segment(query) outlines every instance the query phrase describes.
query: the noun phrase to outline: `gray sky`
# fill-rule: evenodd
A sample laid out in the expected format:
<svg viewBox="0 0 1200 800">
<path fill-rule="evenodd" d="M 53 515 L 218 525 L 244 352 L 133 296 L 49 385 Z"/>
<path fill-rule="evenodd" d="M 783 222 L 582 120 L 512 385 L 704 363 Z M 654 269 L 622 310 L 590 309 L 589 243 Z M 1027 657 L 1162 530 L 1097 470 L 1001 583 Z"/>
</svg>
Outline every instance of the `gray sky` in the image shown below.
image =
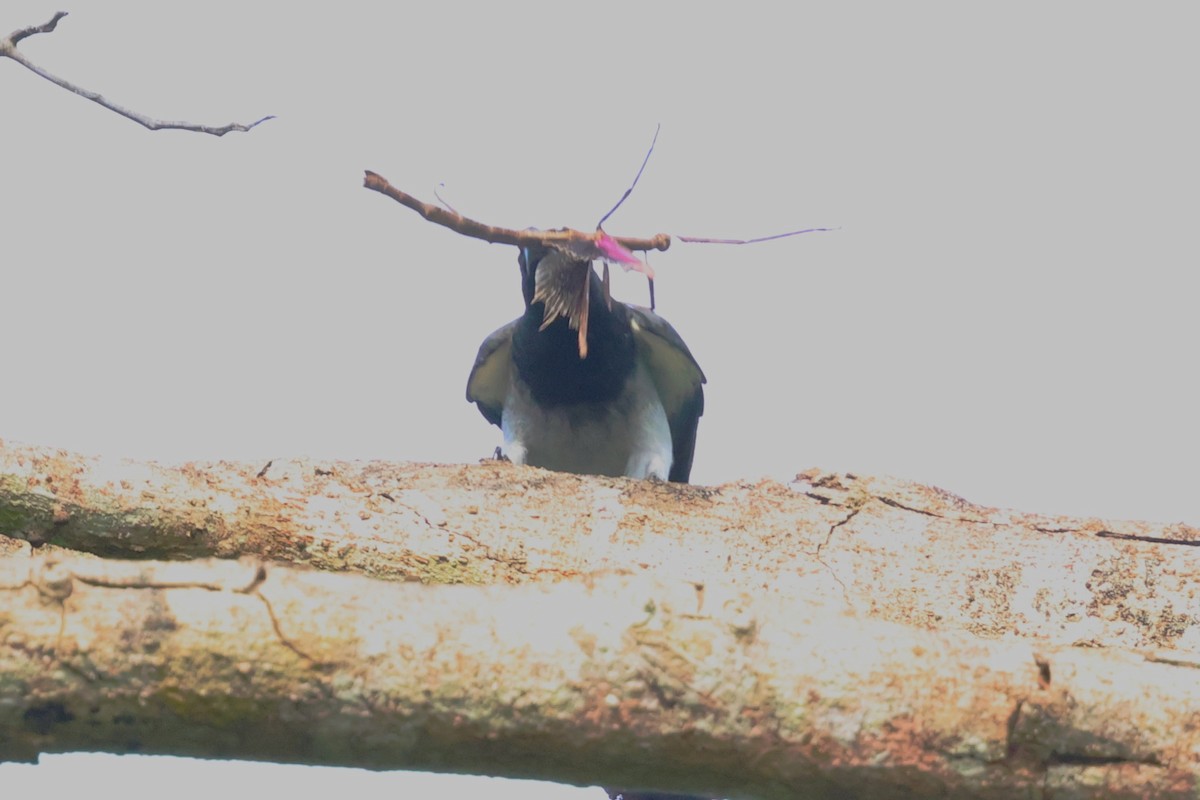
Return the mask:
<svg viewBox="0 0 1200 800">
<path fill-rule="evenodd" d="M 630 183 L 658 122 L 663 130 L 639 188 L 606 226 L 611 233 L 750 237 L 816 225 L 840 230 L 747 247 L 678 244 L 653 258 L 660 311 L 683 335 L 710 379 L 692 479 L 701 484 L 793 474 L 810 466 L 897 476 L 935 484 L 979 503 L 1054 513 L 1200 523 L 1196 366 L 1197 157 L 1195 14 L 1187 4 L 955 3 L 681 6 L 653 4 L 251 4 L 212 0 L 185 4 L 113 1 L 76 8 L 55 33 L 26 39 L 21 49 L 41 66 L 152 116 L 216 124 L 279 115 L 249 134 L 152 133 L 0 60 L 0 145 L 6 159 L 0 189 L 0 341 L 5 342 L 0 438 L 161 461 L 314 457 L 466 462 L 490 454 L 500 436 L 462 396 L 481 339 L 522 310 L 514 249 L 464 239 L 361 187 L 364 168 L 431 202 L 434 188 L 466 215 L 506 227 L 592 227 Z M 59 6 L 31 0 L 4 0 L 0 30 L 44 22 Z M 618 275 L 615 293 L 644 304 L 644 281 Z"/>
</svg>

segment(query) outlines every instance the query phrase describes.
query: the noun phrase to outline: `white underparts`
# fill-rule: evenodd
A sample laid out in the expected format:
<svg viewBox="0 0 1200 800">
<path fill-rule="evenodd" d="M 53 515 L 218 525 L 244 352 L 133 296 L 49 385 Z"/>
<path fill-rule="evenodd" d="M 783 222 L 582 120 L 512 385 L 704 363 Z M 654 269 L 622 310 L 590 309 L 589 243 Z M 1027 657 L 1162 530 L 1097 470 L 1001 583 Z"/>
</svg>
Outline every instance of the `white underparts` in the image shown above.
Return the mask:
<svg viewBox="0 0 1200 800">
<path fill-rule="evenodd" d="M 666 414 L 656 389 L 643 364 L 639 361 L 623 392 L 614 400 L 604 403 L 590 403 L 544 408 L 535 403 L 526 386 L 517 380 L 517 370 L 511 370 L 509 387 L 502 414 L 503 452 L 512 462 L 572 473 L 667 479 L 673 459 L 671 435 Z"/>
</svg>

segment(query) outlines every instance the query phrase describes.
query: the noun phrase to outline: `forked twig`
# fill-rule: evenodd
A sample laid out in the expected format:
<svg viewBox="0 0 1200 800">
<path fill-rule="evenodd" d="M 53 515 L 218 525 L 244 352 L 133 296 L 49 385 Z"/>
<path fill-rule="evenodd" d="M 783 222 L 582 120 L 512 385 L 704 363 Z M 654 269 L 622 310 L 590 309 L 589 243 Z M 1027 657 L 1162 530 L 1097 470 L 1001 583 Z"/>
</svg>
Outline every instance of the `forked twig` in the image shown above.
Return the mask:
<svg viewBox="0 0 1200 800">
<path fill-rule="evenodd" d="M 442 197 L 436 186 L 433 193 L 442 206 L 452 213 L 459 214 L 459 212 L 448 202 Z M 445 184 L 443 183 L 438 185 L 444 189 Z"/>
<path fill-rule="evenodd" d="M 54 31 L 58 23 L 63 17 L 67 16 L 67 12 L 59 11 L 46 23 L 39 25 L 26 27 L 13 32 L 6 40 L 13 48 L 22 40 L 34 34 L 43 33 L 48 33 Z M 4 47 L 0 42 L 0 50 Z"/>
<path fill-rule="evenodd" d="M 631 185 L 617 202 L 600 220 L 597 225 L 597 229 L 602 228 L 604 223 L 623 203 L 631 194 L 638 182 L 643 172 L 654 149 L 661 127 L 661 123 L 656 126 L 656 130 L 650 146 L 638 171 Z"/>
<path fill-rule="evenodd" d="M 85 89 L 51 73 L 28 60 L 17 48 L 18 43 L 31 35 L 52 32 L 67 12 L 59 11 L 45 24 L 18 29 L 0 41 L 0 57 L 10 58 L 43 78 L 71 92 L 94 102 L 151 130 L 175 129 L 206 133 L 217 136 L 234 131 L 245 132 L 274 117 L 269 115 L 249 124 L 231 123 L 224 126 L 208 126 L 179 121 L 165 121 L 154 119 L 116 104 L 98 93 Z"/>
<path fill-rule="evenodd" d="M 395 187 L 382 176 L 367 169 L 364 180 L 364 187 L 385 195 L 415 211 L 427 220 L 463 235 L 496 244 L 504 244 L 522 247 L 536 245 L 550 246 L 565 250 L 579 250 L 588 261 L 605 257 L 605 241 L 614 241 L 629 251 L 668 250 L 672 237 L 664 232 L 648 238 L 609 236 L 598 228 L 594 233 L 572 229 L 542 230 L 518 230 L 489 225 L 464 216 L 454 210 L 426 203 Z M 839 228 L 816 227 L 750 239 L 729 239 L 698 237 L 674 237 L 685 243 L 732 244 L 752 244 L 814 232 L 834 231 Z M 646 264 L 644 271 L 652 279 L 653 273 Z M 617 262 L 621 264 L 621 258 L 611 258 Z"/>
<path fill-rule="evenodd" d="M 659 234 L 649 239 L 609 236 L 599 224 L 593 233 L 569 229 L 520 231 L 485 224 L 463 216 L 438 197 L 444 207 L 426 203 L 393 186 L 381 175 L 367 170 L 364 179 L 364 187 L 385 195 L 420 214 L 424 219 L 463 235 L 493 243 L 525 247 L 537 245 L 555 249 L 569 256 L 570 273 L 563 273 L 560 280 L 543 282 L 533 299 L 543 301 L 545 308 L 543 328 L 561 316 L 567 319 L 571 328 L 578 331 L 578 351 L 581 359 L 587 358 L 587 347 L 591 263 L 597 260 L 603 261 L 602 289 L 605 302 L 611 304 L 609 261 L 645 274 L 649 283 L 651 310 L 655 306 L 654 273 L 649 264 L 636 258 L 631 251 L 667 250 L 672 239 L 668 234 Z M 707 239 L 681 237 L 683 241 L 735 244 L 746 244 L 832 228 L 811 228 L 752 240 Z M 633 183 L 614 207 L 601 220 L 601 226 L 632 191 L 649 157 L 649 151 Z M 576 274 L 575 266 L 584 270 Z"/>
<path fill-rule="evenodd" d="M 602 231 L 586 232 L 571 229 L 549 230 L 545 231 L 509 229 L 485 224 L 438 206 L 426 203 L 393 186 L 382 176 L 369 170 L 365 172 L 364 187 L 385 195 L 415 211 L 427 220 L 469 237 L 483 240 L 490 243 L 520 246 L 540 245 L 564 248 L 595 246 Z M 648 238 L 624 237 L 609 237 L 626 249 L 632 251 L 665 250 L 670 246 L 671 237 L 665 233 Z"/>
</svg>

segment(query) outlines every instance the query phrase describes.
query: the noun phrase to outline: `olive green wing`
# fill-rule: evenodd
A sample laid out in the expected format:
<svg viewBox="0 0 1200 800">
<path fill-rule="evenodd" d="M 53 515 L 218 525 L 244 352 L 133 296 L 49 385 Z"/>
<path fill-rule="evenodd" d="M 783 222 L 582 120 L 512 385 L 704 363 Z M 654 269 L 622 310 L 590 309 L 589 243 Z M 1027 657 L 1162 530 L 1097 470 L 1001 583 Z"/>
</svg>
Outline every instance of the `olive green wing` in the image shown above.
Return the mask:
<svg viewBox="0 0 1200 800">
<path fill-rule="evenodd" d="M 500 427 L 503 408 L 509 387 L 509 372 L 511 368 L 511 354 L 513 333 L 519 320 L 514 320 L 489 335 L 480 346 L 474 365 L 469 375 L 466 393 L 467 401 L 475 403 L 484 417 L 492 424 Z"/>
<path fill-rule="evenodd" d="M 682 338 L 668 322 L 646 308 L 629 305 L 630 318 L 639 357 L 647 367 L 665 409 L 672 438 L 673 458 L 669 479 L 676 482 L 687 482 L 690 476 L 699 419 L 704 409 L 703 385 L 706 381 L 704 374 Z"/>
</svg>

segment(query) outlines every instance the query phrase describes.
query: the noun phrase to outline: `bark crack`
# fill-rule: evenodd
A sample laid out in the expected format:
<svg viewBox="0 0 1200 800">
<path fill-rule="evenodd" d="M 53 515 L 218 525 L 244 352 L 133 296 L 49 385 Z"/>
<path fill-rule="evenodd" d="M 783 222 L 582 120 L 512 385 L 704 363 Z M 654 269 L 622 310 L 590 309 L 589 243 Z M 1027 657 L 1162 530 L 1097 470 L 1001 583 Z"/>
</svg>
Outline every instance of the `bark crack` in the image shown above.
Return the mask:
<svg viewBox="0 0 1200 800">
<path fill-rule="evenodd" d="M 1083 753 L 1050 749 L 1048 753 L 1037 746 L 1038 742 L 1034 742 L 1034 752 L 1042 752 L 1035 759 L 1035 763 L 1042 768 L 1053 766 L 1090 766 L 1123 765 L 1129 764 L 1160 767 L 1165 766 L 1156 754 L 1141 756 L 1129 756 L 1110 754 Z M 1021 726 L 1021 717 L 1028 698 L 1019 696 L 1007 720 L 1006 731 L 1006 754 L 1010 760 L 1020 755 L 1022 749 L 1018 737 Z M 1048 689 L 1051 682 L 1050 662 L 1045 656 L 1035 653 L 1034 660 L 1038 670 L 1038 686 L 1040 690 Z M 1188 665 L 1195 667 L 1200 665 Z"/>
<path fill-rule="evenodd" d="M 266 579 L 266 566 L 258 565 L 250 582 L 241 587 L 203 581 L 162 581 L 140 575 L 115 577 L 107 575 L 97 575 L 71 571 L 67 578 L 76 580 L 83 584 L 100 588 L 125 589 L 199 589 L 216 592 L 228 591 L 239 594 L 254 594 Z"/>
<path fill-rule="evenodd" d="M 836 529 L 848 524 L 852 519 L 860 513 L 862 507 L 860 506 L 855 508 L 845 517 L 839 521 L 831 525 L 825 541 L 818 545 L 815 553 L 819 555 L 820 551 L 829 543 Z"/>
<path fill-rule="evenodd" d="M 1009 759 L 1017 754 L 1018 748 L 1016 737 L 1019 726 L 1020 719 L 1026 699 L 1022 697 L 1017 699 L 1013 709 L 1007 720 L 1006 731 L 1006 754 Z"/>
<path fill-rule="evenodd" d="M 197 589 L 215 592 L 226 592 L 256 597 L 263 605 L 280 644 L 300 657 L 319 667 L 325 667 L 330 665 L 306 653 L 288 638 L 269 600 L 260 590 L 267 578 L 265 565 L 258 564 L 250 581 L 242 585 L 232 585 L 203 581 L 171 580 L 156 580 L 142 572 L 132 575 L 120 576 L 92 574 L 59 568 L 59 564 L 51 559 L 40 564 L 40 569 L 23 583 L 9 586 L 0 586 L 0 590 L 19 590 L 31 586 L 45 598 L 58 604 L 61 612 L 59 635 L 60 643 L 66 620 L 66 599 L 73 595 L 75 582 L 96 588 L 144 590 Z M 55 648 L 61 652 L 61 644 Z"/>
<path fill-rule="evenodd" d="M 1194 541 L 1151 536 L 1121 533 L 1107 530 L 1102 530 L 1095 533 L 1094 535 L 1101 538 L 1110 538 L 1142 542 L 1154 544 L 1175 545 L 1193 547 L 1200 547 L 1200 540 Z"/>
<path fill-rule="evenodd" d="M 903 510 L 936 518 L 944 518 L 941 514 L 924 509 L 908 506 L 892 498 L 881 495 L 874 495 L 875 498 L 886 505 Z"/>
<path fill-rule="evenodd" d="M 1038 668 L 1038 680 L 1039 688 L 1044 690 L 1050 688 L 1052 677 L 1051 672 L 1051 668 L 1049 660 L 1040 654 L 1035 653 L 1034 656 L 1035 663 Z"/>
<path fill-rule="evenodd" d="M 1173 658 L 1160 654 L 1145 654 L 1146 661 L 1153 663 L 1159 663 L 1179 667 L 1191 669 L 1200 669 L 1200 661 L 1192 660 L 1186 660 L 1182 658 Z"/>
<path fill-rule="evenodd" d="M 1155 756 L 1136 757 L 1092 755 L 1073 753 L 1063 753 L 1052 750 L 1046 760 L 1046 765 L 1068 765 L 1093 766 L 1133 764 L 1162 767 L 1162 762 Z"/>
<path fill-rule="evenodd" d="M 472 534 L 461 531 L 447 530 L 451 536 L 461 536 L 476 546 L 481 552 L 483 558 L 506 566 L 523 574 L 528 574 L 526 558 L 519 556 L 512 559 L 502 557 L 492 552 L 492 547 Z"/>
<path fill-rule="evenodd" d="M 433 522 L 424 511 L 407 502 L 397 500 L 394 495 L 386 491 L 372 492 L 371 496 L 380 496 L 399 507 L 408 511 L 428 528 L 445 532 L 450 536 L 461 536 L 478 548 L 484 559 L 501 564 L 527 575 L 524 565 L 524 559 L 513 560 L 504 558 L 493 553 L 491 546 L 469 533 L 464 531 L 451 529 L 445 520 Z"/>
<path fill-rule="evenodd" d="M 305 652 L 292 642 L 285 634 L 268 598 L 259 591 L 251 593 L 261 601 L 266 610 L 273 629 L 280 643 L 286 648 L 298 656 L 318 667 L 327 667 L 332 665 L 327 662 L 323 662 Z"/>
<path fill-rule="evenodd" d="M 842 589 L 844 598 L 849 605 L 850 601 L 848 588 L 844 582 L 830 564 L 823 559 L 821 552 L 830 542 L 835 531 L 839 528 L 849 523 L 862 509 L 861 505 L 852 509 L 848 515 L 839 521 L 831 525 L 824 541 L 818 544 L 812 555 L 829 573 Z"/>
<path fill-rule="evenodd" d="M 1008 523 L 993 522 L 988 520 L 959 517 L 951 517 L 926 509 L 918 508 L 906 505 L 890 497 L 883 495 L 873 495 L 874 499 L 878 500 L 886 505 L 899 509 L 939 519 L 943 519 L 955 522 L 974 524 L 983 524 L 998 527 Z"/>
</svg>

